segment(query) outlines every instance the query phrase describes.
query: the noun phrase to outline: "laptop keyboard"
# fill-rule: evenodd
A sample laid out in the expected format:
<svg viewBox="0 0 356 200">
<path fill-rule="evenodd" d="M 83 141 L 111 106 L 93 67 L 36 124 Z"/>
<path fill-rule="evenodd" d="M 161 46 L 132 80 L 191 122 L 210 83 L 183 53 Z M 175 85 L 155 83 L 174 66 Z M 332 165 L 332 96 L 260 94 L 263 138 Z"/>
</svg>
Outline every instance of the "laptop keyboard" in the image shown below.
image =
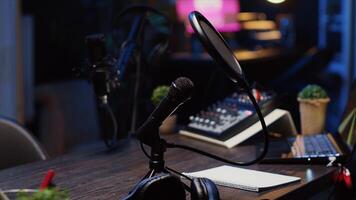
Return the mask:
<svg viewBox="0 0 356 200">
<path fill-rule="evenodd" d="M 340 155 L 336 150 L 328 138 L 327 135 L 323 134 L 318 134 L 320 135 L 305 136 L 298 138 L 289 138 L 288 141 L 290 144 L 292 148 L 293 155 L 296 157 L 323 157 L 338 156 Z"/>
</svg>

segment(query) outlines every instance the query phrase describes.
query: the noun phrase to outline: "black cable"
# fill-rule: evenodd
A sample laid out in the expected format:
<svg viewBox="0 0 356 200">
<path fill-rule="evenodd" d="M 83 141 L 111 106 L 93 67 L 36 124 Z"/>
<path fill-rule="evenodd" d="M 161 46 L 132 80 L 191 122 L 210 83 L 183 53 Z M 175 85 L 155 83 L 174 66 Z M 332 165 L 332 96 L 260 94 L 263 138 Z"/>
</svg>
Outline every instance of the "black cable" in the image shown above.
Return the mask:
<svg viewBox="0 0 356 200">
<path fill-rule="evenodd" d="M 140 142 L 140 145 L 141 149 L 145 155 L 145 156 L 151 160 L 152 158 L 151 157 L 147 152 L 143 145 L 143 142 Z"/>
<path fill-rule="evenodd" d="M 134 88 L 134 93 L 132 111 L 132 115 L 130 131 L 129 135 L 135 131 L 136 129 L 137 111 L 138 103 L 138 99 L 140 84 L 141 67 L 141 51 L 138 52 L 139 55 L 136 55 L 136 78 Z"/>
<path fill-rule="evenodd" d="M 113 137 L 111 141 L 109 139 L 105 138 L 104 139 L 105 145 L 110 149 L 112 149 L 116 147 L 118 142 L 117 140 L 118 136 L 118 126 L 115 115 L 114 114 L 111 108 L 108 104 L 109 103 L 104 103 L 106 104 L 102 104 L 106 109 L 109 114 L 110 117 L 112 121 L 113 127 Z"/>
<path fill-rule="evenodd" d="M 181 176 L 185 178 L 190 181 L 191 181 L 193 180 L 189 177 L 181 173 L 176 170 L 173 169 L 166 166 L 164 167 L 167 171 L 167 172 L 169 171 Z M 140 142 L 140 145 L 143 152 L 145 156 L 151 160 L 151 156 L 149 155 L 144 147 L 142 142 Z M 191 188 L 187 185 L 184 182 L 183 185 L 188 192 L 191 192 Z"/>
<path fill-rule="evenodd" d="M 259 120 L 261 124 L 263 130 L 264 136 L 264 147 L 262 152 L 258 158 L 257 157 L 255 163 L 259 162 L 259 161 L 263 160 L 263 159 L 266 155 L 268 151 L 269 145 L 269 136 L 267 127 L 265 123 L 263 115 L 255 98 L 251 92 L 252 91 L 248 89 L 246 92 L 249 97 L 249 98 L 253 104 L 256 112 L 259 118 Z"/>
<path fill-rule="evenodd" d="M 185 175 L 184 174 L 177 171 L 171 168 L 167 167 L 165 167 L 167 170 L 179 175 L 187 179 L 188 180 L 192 181 L 193 180 L 189 177 Z"/>
<path fill-rule="evenodd" d="M 264 158 L 267 153 L 269 140 L 268 139 L 268 132 L 263 116 L 255 99 L 253 95 L 250 91 L 251 90 L 245 90 L 245 91 L 249 97 L 254 106 L 256 112 L 260 120 L 262 127 L 264 135 L 264 147 L 262 153 L 255 159 L 251 161 L 245 162 L 237 162 L 229 160 L 213 154 L 197 149 L 196 148 L 185 145 L 170 143 L 166 143 L 168 149 L 169 148 L 179 148 L 191 151 L 217 160 L 223 162 L 233 165 L 240 166 L 247 166 L 255 164 L 259 162 Z"/>
<path fill-rule="evenodd" d="M 168 171 L 170 171 L 185 178 L 190 181 L 191 181 L 193 180 L 189 177 L 171 168 L 167 167 L 164 168 Z M 186 188 L 184 189 L 191 193 L 192 190 L 191 189 L 188 185 L 183 182 L 182 182 L 184 187 Z"/>
</svg>

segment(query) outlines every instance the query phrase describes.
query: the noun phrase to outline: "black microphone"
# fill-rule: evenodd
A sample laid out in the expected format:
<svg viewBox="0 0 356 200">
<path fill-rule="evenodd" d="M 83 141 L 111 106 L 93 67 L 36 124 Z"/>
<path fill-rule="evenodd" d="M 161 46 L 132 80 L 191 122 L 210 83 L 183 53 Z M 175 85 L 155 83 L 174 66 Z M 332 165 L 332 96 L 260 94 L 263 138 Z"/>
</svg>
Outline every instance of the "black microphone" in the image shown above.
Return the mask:
<svg viewBox="0 0 356 200">
<path fill-rule="evenodd" d="M 194 84 L 190 79 L 183 77 L 178 77 L 171 85 L 168 94 L 159 104 L 140 128 L 136 132 L 137 138 L 142 142 L 147 145 L 152 147 L 153 143 L 160 140 L 158 132 L 159 127 L 166 118 L 170 115 L 181 105 L 186 101 L 190 99 L 193 90 Z"/>
<path fill-rule="evenodd" d="M 105 38 L 103 34 L 93 34 L 89 35 L 85 38 L 85 42 L 88 48 L 89 58 L 89 70 L 91 81 L 92 79 L 95 94 L 102 104 L 107 104 L 107 95 L 111 92 L 111 88 L 115 88 L 119 85 L 118 74 L 116 65 L 116 60 L 114 57 L 107 55 L 105 44 Z"/>
</svg>

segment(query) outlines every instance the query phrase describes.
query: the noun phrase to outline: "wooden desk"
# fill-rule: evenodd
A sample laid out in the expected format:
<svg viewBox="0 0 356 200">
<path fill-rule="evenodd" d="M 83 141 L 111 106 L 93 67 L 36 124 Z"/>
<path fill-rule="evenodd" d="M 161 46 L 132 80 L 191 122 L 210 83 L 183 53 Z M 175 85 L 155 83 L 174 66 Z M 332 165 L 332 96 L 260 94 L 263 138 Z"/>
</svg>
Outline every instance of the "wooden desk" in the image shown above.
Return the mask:
<svg viewBox="0 0 356 200">
<path fill-rule="evenodd" d="M 37 188 L 47 169 L 54 169 L 56 173 L 55 182 L 59 187 L 68 189 L 72 199 L 122 199 L 147 171 L 148 165 L 148 161 L 140 149 L 138 142 L 134 140 L 128 140 L 120 146 L 118 150 L 114 152 L 108 152 L 102 145 L 89 151 L 67 155 L 49 160 L 29 164 L 1 171 L 0 172 L 0 188 L 4 189 L 25 188 Z M 224 187 L 219 187 L 220 194 L 223 199 L 300 199 L 312 195 L 330 184 L 330 176 L 335 169 L 319 165 L 310 166 L 298 165 L 255 165 L 248 168 L 288 175 L 298 176 L 302 178 L 301 182 L 278 188 L 260 193 L 249 192 L 241 190 Z M 184 150 L 176 149 L 168 149 L 166 156 L 166 165 L 180 171 L 192 171 L 205 169 L 210 167 L 214 167 L 224 164 Z M 177 143 L 185 143 L 212 152 L 238 159 L 247 158 L 254 154 L 254 147 L 250 146 L 243 146 L 228 150 L 198 141 L 189 139 L 182 136 L 173 135 L 167 137 L 167 140 Z"/>
</svg>

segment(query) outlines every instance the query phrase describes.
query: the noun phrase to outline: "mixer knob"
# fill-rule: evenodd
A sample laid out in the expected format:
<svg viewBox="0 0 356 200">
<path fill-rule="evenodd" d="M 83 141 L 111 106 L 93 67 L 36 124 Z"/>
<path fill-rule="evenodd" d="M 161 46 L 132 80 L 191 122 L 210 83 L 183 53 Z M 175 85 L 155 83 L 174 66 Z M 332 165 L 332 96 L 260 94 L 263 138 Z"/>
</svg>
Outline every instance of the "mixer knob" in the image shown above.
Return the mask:
<svg viewBox="0 0 356 200">
<path fill-rule="evenodd" d="M 194 119 L 194 116 L 190 116 L 189 119 L 191 121 L 195 120 Z"/>
<path fill-rule="evenodd" d="M 210 121 L 209 125 L 214 128 L 215 128 L 216 124 L 216 122 L 214 121 Z"/>
</svg>

